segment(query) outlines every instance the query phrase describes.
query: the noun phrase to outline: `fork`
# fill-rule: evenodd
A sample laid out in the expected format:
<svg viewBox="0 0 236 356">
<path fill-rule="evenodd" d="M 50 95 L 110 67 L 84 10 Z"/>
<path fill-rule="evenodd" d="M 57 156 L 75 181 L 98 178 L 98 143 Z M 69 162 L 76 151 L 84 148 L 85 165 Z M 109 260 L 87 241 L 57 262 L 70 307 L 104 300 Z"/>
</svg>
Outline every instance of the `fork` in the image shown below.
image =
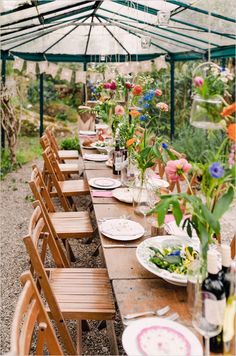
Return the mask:
<svg viewBox="0 0 236 356">
<path fill-rule="evenodd" d="M 164 307 L 156 310 L 153 310 L 144 312 L 128 314 L 124 315 L 123 320 L 130 320 L 138 318 L 143 316 L 150 315 L 162 316 L 166 314 L 170 309 L 170 308 L 168 305 Z"/>
<path fill-rule="evenodd" d="M 178 319 L 179 318 L 179 314 L 175 312 L 167 316 L 160 316 L 159 314 L 159 318 L 160 317 L 163 319 L 174 321 Z M 142 316 L 140 317 L 136 317 L 135 319 L 131 319 L 127 320 L 123 319 L 123 324 L 126 326 L 130 325 L 130 324 L 136 320 L 143 319 Z"/>
</svg>

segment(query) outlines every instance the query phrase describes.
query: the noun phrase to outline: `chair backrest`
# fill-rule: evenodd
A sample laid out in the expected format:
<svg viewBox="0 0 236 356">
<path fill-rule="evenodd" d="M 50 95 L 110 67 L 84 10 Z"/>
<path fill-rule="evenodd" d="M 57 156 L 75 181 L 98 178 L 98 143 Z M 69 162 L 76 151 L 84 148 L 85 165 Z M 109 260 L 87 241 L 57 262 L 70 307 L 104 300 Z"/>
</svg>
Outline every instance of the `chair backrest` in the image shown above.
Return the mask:
<svg viewBox="0 0 236 356">
<path fill-rule="evenodd" d="M 41 247 L 39 242 L 42 236 L 42 232 L 46 229 L 48 233 L 47 236 L 47 243 L 50 249 L 51 254 L 57 267 L 69 267 L 68 259 L 66 264 L 66 257 L 63 251 L 58 238 L 56 240 L 54 235 L 48 227 L 46 223 L 46 218 L 43 210 L 39 202 L 36 202 L 36 207 L 30 220 L 29 229 L 29 234 L 23 238 L 24 243 L 29 254 L 33 272 L 37 278 L 37 281 L 44 295 L 50 310 L 52 317 L 54 320 L 67 350 L 68 354 L 75 355 L 76 353 L 75 348 L 68 330 L 62 313 L 56 298 L 50 284 L 49 277 L 44 266 L 44 260 L 46 252 Z"/>
<path fill-rule="evenodd" d="M 47 188 L 42 175 L 40 171 L 36 165 L 32 165 L 32 170 L 31 179 L 29 183 L 32 192 L 35 198 L 35 200 L 39 200 L 42 206 L 46 208 L 48 212 L 55 212 L 55 208 Z"/>
<path fill-rule="evenodd" d="M 50 147 L 54 154 L 59 163 L 64 163 L 64 162 L 60 157 L 58 151 L 57 143 L 56 142 L 54 136 L 51 136 L 51 131 L 46 129 L 44 135 L 40 138 L 40 142 L 43 149 L 44 150 L 49 147 Z"/>
<path fill-rule="evenodd" d="M 47 127 L 45 130 L 45 133 L 48 138 L 50 142 L 50 144 L 53 150 L 58 156 L 58 151 L 60 148 L 58 144 L 55 136 L 53 132 L 50 128 L 51 127 Z"/>
<path fill-rule="evenodd" d="M 59 165 L 51 148 L 52 147 L 47 147 L 45 151 L 43 153 L 43 157 L 46 168 L 50 175 L 51 181 L 57 192 L 57 194 L 65 211 L 70 211 L 73 209 L 72 208 L 63 192 L 59 183 L 60 181 L 64 181 L 65 179 L 60 169 Z"/>
<path fill-rule="evenodd" d="M 17 303 L 12 323 L 11 338 L 11 354 L 14 354 L 18 356 L 25 356 L 31 354 L 31 348 L 34 332 L 36 335 L 36 346 L 35 355 L 43 355 L 44 345 L 46 345 L 50 355 L 63 355 L 63 352 L 44 306 L 34 281 L 30 272 L 26 271 L 22 275 L 20 279 L 24 286 Z"/>
</svg>

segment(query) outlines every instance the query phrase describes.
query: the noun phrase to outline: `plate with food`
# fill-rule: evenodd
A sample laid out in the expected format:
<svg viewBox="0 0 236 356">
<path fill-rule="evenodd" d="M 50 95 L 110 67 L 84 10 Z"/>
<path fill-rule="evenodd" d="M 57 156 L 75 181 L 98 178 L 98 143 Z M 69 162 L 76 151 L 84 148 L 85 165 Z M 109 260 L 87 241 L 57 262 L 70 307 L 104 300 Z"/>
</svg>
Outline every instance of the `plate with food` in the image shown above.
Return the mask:
<svg viewBox="0 0 236 356">
<path fill-rule="evenodd" d="M 143 318 L 133 321 L 125 330 L 122 336 L 122 343 L 125 351 L 128 356 L 134 355 L 141 356 L 147 355 L 152 356 L 174 356 L 196 356 L 194 355 L 203 356 L 203 351 L 202 346 L 199 340 L 193 332 L 180 323 L 166 319 L 154 317 L 150 317 L 148 318 Z"/>
<path fill-rule="evenodd" d="M 193 261 L 199 257 L 199 239 L 191 239 L 187 237 L 179 237 L 172 235 L 167 235 L 165 236 L 159 236 L 147 239 L 138 246 L 136 252 L 136 256 L 140 264 L 149 271 L 170 283 L 181 286 L 186 286 L 187 282 L 187 266 Z"/>
<path fill-rule="evenodd" d="M 91 136 L 96 136 L 96 132 L 95 131 L 87 130 L 80 130 L 79 133 L 80 135 Z"/>
<path fill-rule="evenodd" d="M 114 198 L 115 198 L 120 201 L 130 204 L 134 203 L 133 202 L 133 192 L 132 188 L 116 188 L 118 189 L 114 189 L 112 193 Z"/>
<path fill-rule="evenodd" d="M 122 241 L 130 241 L 135 240 L 143 236 L 145 231 L 142 225 L 134 221 L 126 219 L 109 219 L 105 221 L 100 225 L 100 232 L 105 236 L 111 239 Z"/>
<path fill-rule="evenodd" d="M 100 152 L 103 153 L 107 153 L 107 146 L 106 142 L 102 141 L 95 141 L 97 142 L 93 142 L 91 145 L 92 148 L 96 149 Z"/>
</svg>

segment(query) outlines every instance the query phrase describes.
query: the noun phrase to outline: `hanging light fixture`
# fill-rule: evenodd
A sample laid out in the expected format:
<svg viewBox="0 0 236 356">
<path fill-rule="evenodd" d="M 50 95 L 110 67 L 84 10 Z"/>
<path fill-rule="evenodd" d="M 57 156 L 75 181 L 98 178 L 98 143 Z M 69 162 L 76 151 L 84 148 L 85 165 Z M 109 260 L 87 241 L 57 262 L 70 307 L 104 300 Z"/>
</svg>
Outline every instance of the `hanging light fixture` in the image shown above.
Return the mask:
<svg viewBox="0 0 236 356">
<path fill-rule="evenodd" d="M 160 10 L 159 12 L 158 10 L 157 17 L 157 23 L 159 27 L 165 28 L 169 26 L 170 16 L 171 15 L 170 11 L 166 11 Z"/>
<path fill-rule="evenodd" d="M 141 39 L 141 46 L 143 49 L 147 49 L 150 48 L 151 44 L 151 37 L 147 36 L 142 36 Z"/>
<path fill-rule="evenodd" d="M 100 57 L 100 61 L 103 62 L 106 60 L 106 56 L 105 55 L 101 55 Z"/>
</svg>

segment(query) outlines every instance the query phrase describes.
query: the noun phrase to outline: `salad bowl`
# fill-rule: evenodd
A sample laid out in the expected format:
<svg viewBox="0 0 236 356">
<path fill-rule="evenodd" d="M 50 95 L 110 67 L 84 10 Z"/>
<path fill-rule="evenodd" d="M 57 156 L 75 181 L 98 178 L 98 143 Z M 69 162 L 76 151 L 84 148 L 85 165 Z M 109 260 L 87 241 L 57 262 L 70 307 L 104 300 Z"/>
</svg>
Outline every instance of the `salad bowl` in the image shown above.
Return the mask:
<svg viewBox="0 0 236 356">
<path fill-rule="evenodd" d="M 167 235 L 165 236 L 158 236 L 144 240 L 137 248 L 136 252 L 136 256 L 140 264 L 149 271 L 172 284 L 180 286 L 187 286 L 187 265 L 199 256 L 199 240 L 195 238 L 191 239 L 187 237 L 180 237 L 172 235 Z"/>
</svg>

